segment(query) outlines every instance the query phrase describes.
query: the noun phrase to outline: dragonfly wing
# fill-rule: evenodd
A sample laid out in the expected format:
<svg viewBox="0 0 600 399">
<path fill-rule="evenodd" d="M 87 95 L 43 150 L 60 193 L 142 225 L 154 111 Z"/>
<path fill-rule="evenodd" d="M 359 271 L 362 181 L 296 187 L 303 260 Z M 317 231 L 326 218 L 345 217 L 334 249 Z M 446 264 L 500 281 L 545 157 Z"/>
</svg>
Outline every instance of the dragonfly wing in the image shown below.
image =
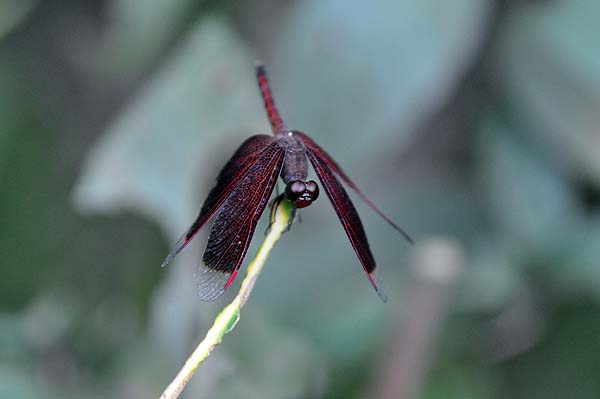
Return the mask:
<svg viewBox="0 0 600 399">
<path fill-rule="evenodd" d="M 308 136 L 300 132 L 294 131 L 294 134 L 300 138 L 308 151 L 313 153 L 317 157 L 325 164 L 336 174 L 366 202 L 369 207 L 370 207 L 405 238 L 409 243 L 414 243 L 411 237 L 400 227 L 387 216 L 373 203 L 361 192 L 353 182 L 343 171 L 331 156 L 319 146 Z"/>
<path fill-rule="evenodd" d="M 284 161 L 286 149 L 273 142 L 248 171 L 227 199 L 219 211 L 212 227 L 202 261 L 196 274 L 196 281 L 200 300 L 211 301 L 220 297 L 233 280 L 242 262 L 247 251 L 258 222 L 269 200 Z"/>
<path fill-rule="evenodd" d="M 367 277 L 381 299 L 386 302 L 387 298 L 381 287 L 377 285 L 375 272 L 376 264 L 370 249 L 367 237 L 358 214 L 349 197 L 341 184 L 335 176 L 327 163 L 316 153 L 309 148 L 307 152 L 309 158 L 325 190 L 357 256 L 365 272 Z"/>
<path fill-rule="evenodd" d="M 195 235 L 211 218 L 221 206 L 248 171 L 260 157 L 263 153 L 274 141 L 274 137 L 266 135 L 256 135 L 249 138 L 243 142 L 220 172 L 217 178 L 216 184 L 210 191 L 203 205 L 197 218 L 192 225 L 181 237 L 172 248 L 170 252 L 163 262 L 163 267 L 170 263 L 181 250 L 192 240 Z"/>
</svg>

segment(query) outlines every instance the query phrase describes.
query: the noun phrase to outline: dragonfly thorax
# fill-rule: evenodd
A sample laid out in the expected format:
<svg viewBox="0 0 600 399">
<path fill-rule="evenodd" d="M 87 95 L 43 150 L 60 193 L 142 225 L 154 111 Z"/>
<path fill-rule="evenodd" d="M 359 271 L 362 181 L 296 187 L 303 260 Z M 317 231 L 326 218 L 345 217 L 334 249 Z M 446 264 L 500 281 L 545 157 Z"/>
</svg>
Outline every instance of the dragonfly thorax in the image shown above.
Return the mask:
<svg viewBox="0 0 600 399">
<path fill-rule="evenodd" d="M 308 173 L 308 162 L 304 145 L 291 131 L 290 134 L 281 135 L 278 139 L 279 144 L 285 148 L 285 157 L 282 169 L 280 175 L 286 185 L 291 182 L 296 180 L 305 181 Z"/>
<path fill-rule="evenodd" d="M 319 196 L 319 188 L 317 183 L 313 180 L 305 181 L 295 180 L 289 182 L 286 186 L 284 194 L 286 199 L 293 203 L 296 208 L 303 208 L 312 204 Z"/>
</svg>

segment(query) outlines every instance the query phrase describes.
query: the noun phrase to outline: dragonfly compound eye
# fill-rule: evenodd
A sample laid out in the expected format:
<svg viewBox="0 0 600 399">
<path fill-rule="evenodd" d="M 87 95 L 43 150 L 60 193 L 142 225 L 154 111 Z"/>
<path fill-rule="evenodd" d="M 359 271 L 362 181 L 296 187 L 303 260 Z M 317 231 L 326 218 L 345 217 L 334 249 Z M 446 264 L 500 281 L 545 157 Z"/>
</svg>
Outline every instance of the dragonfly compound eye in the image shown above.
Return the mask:
<svg viewBox="0 0 600 399">
<path fill-rule="evenodd" d="M 319 194 L 319 187 L 317 183 L 313 180 L 309 180 L 311 181 L 306 182 L 306 190 L 309 195 L 310 193 L 311 200 L 314 201 L 318 198 Z"/>
<path fill-rule="evenodd" d="M 299 180 L 295 180 L 288 183 L 285 189 L 285 197 L 289 200 L 293 202 L 302 196 L 306 190 L 306 187 L 305 183 Z"/>
<path fill-rule="evenodd" d="M 303 208 L 310 205 L 316 198 L 314 195 L 314 187 L 311 186 L 312 192 L 308 190 L 309 183 L 305 183 L 299 180 L 295 180 L 288 183 L 285 190 L 285 197 L 290 201 L 291 201 L 296 208 Z"/>
</svg>

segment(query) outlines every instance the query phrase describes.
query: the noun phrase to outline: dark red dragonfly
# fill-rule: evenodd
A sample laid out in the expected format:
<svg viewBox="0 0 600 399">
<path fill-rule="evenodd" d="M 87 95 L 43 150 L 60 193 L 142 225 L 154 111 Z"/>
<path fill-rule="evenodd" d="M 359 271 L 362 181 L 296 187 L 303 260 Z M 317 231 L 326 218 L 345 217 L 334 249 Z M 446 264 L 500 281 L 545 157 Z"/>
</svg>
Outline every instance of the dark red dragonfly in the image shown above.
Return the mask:
<svg viewBox="0 0 600 399">
<path fill-rule="evenodd" d="M 249 138 L 240 146 L 218 175 L 216 184 L 209 193 L 196 220 L 188 230 L 176 243 L 161 266 L 166 266 L 193 238 L 198 231 L 218 212 L 210 233 L 201 264 L 196 274 L 196 279 L 200 300 L 211 301 L 220 297 L 233 281 L 244 258 L 257 225 L 280 175 L 286 185 L 283 197 L 292 202 L 297 209 L 307 207 L 319 197 L 319 187 L 314 180 L 307 180 L 309 159 L 322 184 L 371 284 L 382 300 L 386 302 L 386 296 L 376 282 L 375 274 L 376 263 L 370 250 L 368 240 L 357 212 L 337 177 L 339 177 L 363 199 L 367 204 L 410 242 L 411 238 L 364 196 L 330 156 L 310 138 L 301 132 L 288 129 L 277 111 L 263 66 L 259 65 L 256 69 L 258 84 L 274 135 L 256 135 Z"/>
</svg>

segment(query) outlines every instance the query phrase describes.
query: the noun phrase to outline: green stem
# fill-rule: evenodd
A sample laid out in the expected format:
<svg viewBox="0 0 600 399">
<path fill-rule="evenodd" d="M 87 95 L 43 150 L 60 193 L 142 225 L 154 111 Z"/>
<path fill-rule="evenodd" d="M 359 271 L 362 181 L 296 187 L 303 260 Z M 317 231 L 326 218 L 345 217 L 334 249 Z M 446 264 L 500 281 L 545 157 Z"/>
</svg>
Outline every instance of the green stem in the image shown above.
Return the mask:
<svg viewBox="0 0 600 399">
<path fill-rule="evenodd" d="M 178 397 L 200 364 L 209 356 L 212 351 L 221 341 L 224 335 L 233 329 L 239 319 L 241 310 L 248 298 L 270 252 L 281 235 L 288 227 L 294 209 L 288 201 L 276 199 L 273 203 L 275 208 L 271 215 L 271 225 L 268 232 L 255 257 L 248 266 L 246 276 L 243 281 L 239 291 L 234 300 L 221 311 L 204 338 L 186 361 L 184 365 L 174 379 L 164 391 L 159 399 L 174 399 Z"/>
</svg>

